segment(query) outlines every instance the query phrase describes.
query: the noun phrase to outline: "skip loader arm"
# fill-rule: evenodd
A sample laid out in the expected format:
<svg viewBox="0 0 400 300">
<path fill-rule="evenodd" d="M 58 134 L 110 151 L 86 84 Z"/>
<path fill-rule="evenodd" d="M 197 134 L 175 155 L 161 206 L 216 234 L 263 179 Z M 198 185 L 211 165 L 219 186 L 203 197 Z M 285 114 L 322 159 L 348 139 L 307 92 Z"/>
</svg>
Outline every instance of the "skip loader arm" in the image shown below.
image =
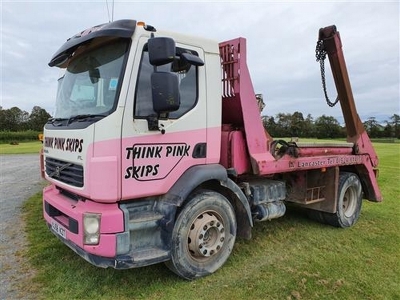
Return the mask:
<svg viewBox="0 0 400 300">
<path fill-rule="evenodd" d="M 330 64 L 336 87 L 347 131 L 347 141 L 354 144 L 354 154 L 363 155 L 368 155 L 370 165 L 366 165 L 366 170 L 363 171 L 366 179 L 369 192 L 367 196 L 370 200 L 381 201 L 382 197 L 377 184 L 376 179 L 378 172 L 377 168 L 378 164 L 378 157 L 374 149 L 366 131 L 358 115 L 355 104 L 348 74 L 342 48 L 342 44 L 339 33 L 334 25 L 319 29 L 319 41 L 317 42 L 321 44 L 321 51 L 325 51 L 328 55 Z"/>
</svg>

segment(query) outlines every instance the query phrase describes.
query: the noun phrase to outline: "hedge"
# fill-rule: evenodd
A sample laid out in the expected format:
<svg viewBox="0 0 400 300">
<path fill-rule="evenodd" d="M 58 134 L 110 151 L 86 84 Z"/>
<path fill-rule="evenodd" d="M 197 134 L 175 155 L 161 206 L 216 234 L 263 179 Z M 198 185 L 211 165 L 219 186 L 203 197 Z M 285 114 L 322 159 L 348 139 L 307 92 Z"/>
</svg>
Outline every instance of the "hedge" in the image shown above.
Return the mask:
<svg viewBox="0 0 400 300">
<path fill-rule="evenodd" d="M 38 136 L 41 132 L 36 131 L 32 130 L 29 130 L 25 131 L 14 132 L 10 131 L 0 131 L 0 143 L 7 143 L 22 142 L 38 140 Z"/>
</svg>

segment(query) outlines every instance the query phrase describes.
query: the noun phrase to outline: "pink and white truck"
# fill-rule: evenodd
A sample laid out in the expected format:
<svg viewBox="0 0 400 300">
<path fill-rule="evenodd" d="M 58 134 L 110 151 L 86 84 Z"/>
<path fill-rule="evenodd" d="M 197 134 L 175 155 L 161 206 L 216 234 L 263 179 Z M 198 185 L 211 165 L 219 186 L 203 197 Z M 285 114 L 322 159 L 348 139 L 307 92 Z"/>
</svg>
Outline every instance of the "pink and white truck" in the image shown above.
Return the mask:
<svg viewBox="0 0 400 300">
<path fill-rule="evenodd" d="M 220 43 L 211 40 L 156 30 L 153 26 L 131 20 L 121 20 L 89 28 L 70 38 L 54 55 L 49 64 L 66 70 L 59 80 L 55 116 L 45 125 L 42 160 L 45 178 L 51 183 L 43 190 L 43 213 L 50 230 L 75 252 L 94 265 L 119 269 L 132 268 L 163 262 L 174 272 L 183 278 L 192 279 L 208 275 L 219 269 L 229 257 L 237 236 L 249 239 L 254 222 L 283 217 L 288 202 L 305 208 L 314 219 L 338 227 L 351 227 L 358 219 L 363 198 L 373 201 L 382 201 L 377 182 L 378 158 L 357 114 L 343 56 L 340 37 L 334 26 L 319 29 L 318 51 L 321 61 L 328 55 L 335 81 L 348 135 L 346 142 L 304 144 L 273 139 L 264 129 L 259 108 L 260 97 L 255 95 L 246 61 L 246 41 L 240 38 Z"/>
</svg>

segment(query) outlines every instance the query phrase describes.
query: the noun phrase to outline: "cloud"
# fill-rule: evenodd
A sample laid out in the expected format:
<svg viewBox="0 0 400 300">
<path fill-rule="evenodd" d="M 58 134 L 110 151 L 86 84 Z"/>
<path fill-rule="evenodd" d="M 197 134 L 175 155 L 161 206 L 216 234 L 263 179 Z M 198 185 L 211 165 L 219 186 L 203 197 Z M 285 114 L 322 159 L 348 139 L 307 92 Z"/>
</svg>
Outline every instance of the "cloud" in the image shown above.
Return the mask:
<svg viewBox="0 0 400 300">
<path fill-rule="evenodd" d="M 128 18 L 145 21 L 160 30 L 174 31 L 189 35 L 207 37 L 214 40 L 221 41 L 241 36 L 247 38 L 247 60 L 255 91 L 263 94 L 267 105 L 263 113 L 270 115 L 285 112 L 299 111 L 317 116 L 324 114 L 341 116 L 340 108 L 329 109 L 325 103 L 320 82 L 319 65 L 315 61 L 315 47 L 319 27 L 336 24 L 341 34 L 345 56 L 356 102 L 360 115 L 399 113 L 399 1 L 383 2 L 368 1 L 358 2 L 293 1 L 287 2 L 273 1 L 263 2 L 259 1 L 249 2 L 233 1 L 173 2 L 137 1 L 131 2 L 115 1 L 114 19 Z M 2 1 L 1 6 L 1 78 L 2 90 L 1 105 L 6 108 L 16 106 L 28 111 L 37 104 L 50 112 L 54 111 L 54 99 L 60 70 L 46 66 L 52 55 L 68 38 L 85 29 L 108 21 L 107 7 L 105 1 L 64 1 L 50 2 L 28 1 Z M 327 66 L 328 88 L 333 98 L 337 95 Z M 111 1 L 108 1 L 111 15 Z M 377 110 L 377 98 L 380 104 Z"/>
</svg>

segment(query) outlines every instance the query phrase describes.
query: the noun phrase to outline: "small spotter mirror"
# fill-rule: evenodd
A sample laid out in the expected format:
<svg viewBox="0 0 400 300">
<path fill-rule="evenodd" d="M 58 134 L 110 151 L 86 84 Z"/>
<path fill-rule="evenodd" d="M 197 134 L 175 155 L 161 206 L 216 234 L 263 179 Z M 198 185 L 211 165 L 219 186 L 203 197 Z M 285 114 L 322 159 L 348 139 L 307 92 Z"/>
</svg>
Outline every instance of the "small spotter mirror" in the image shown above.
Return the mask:
<svg viewBox="0 0 400 300">
<path fill-rule="evenodd" d="M 155 37 L 148 40 L 148 47 L 149 59 L 150 63 L 154 66 L 158 66 L 163 65 L 169 63 L 173 61 L 175 57 L 175 42 L 172 38 L 160 37 Z"/>
<path fill-rule="evenodd" d="M 203 60 L 197 56 L 189 53 L 183 53 L 181 54 L 181 58 L 182 58 L 190 64 L 196 66 L 203 66 L 204 64 Z"/>
</svg>

